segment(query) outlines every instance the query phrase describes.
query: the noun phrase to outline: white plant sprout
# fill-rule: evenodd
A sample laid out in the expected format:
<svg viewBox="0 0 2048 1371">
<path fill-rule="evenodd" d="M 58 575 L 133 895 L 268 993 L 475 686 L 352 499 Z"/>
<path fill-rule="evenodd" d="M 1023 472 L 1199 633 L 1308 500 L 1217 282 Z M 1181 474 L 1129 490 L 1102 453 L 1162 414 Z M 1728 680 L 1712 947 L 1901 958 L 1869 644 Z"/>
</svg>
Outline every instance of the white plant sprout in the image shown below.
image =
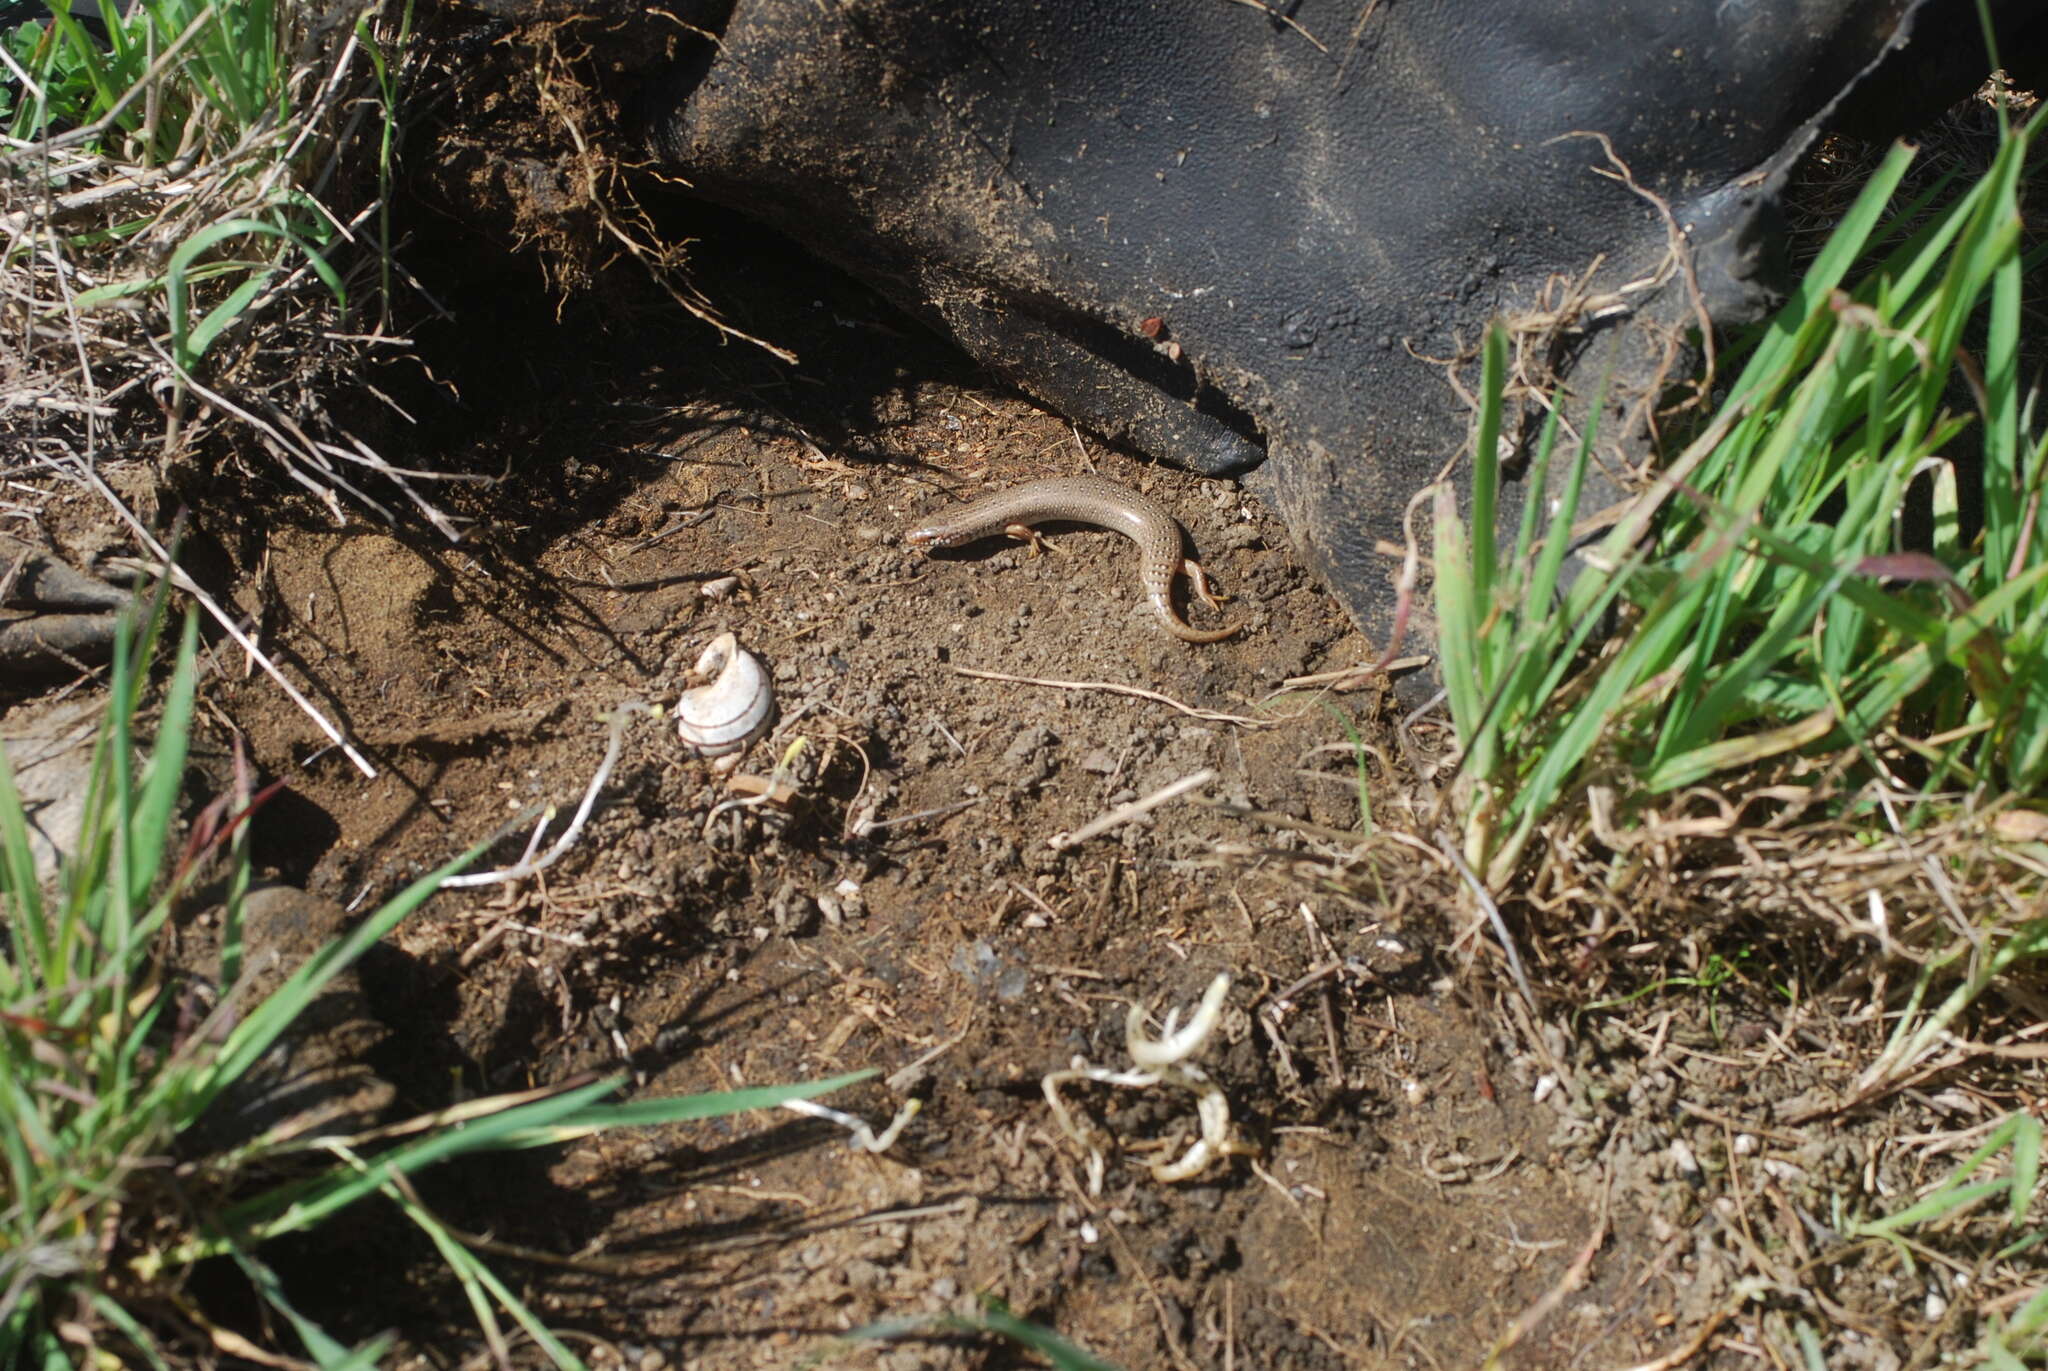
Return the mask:
<svg viewBox="0 0 2048 1371">
<path fill-rule="evenodd" d="M 470 888 L 512 882 L 547 870 L 575 844 L 619 758 L 626 729 L 633 717 L 644 712 L 662 718 L 661 708 L 636 700 L 626 702 L 600 718 L 608 727 L 607 749 L 568 826 L 546 853 L 535 857 L 545 833 L 559 813 L 554 804 L 545 807 L 519 861 L 509 868 L 445 877 L 440 888 Z"/>
<path fill-rule="evenodd" d="M 880 1135 L 865 1121 L 854 1115 L 806 1100 L 784 1101 L 781 1107 L 791 1112 L 822 1119 L 837 1125 L 849 1133 L 848 1145 L 855 1150 L 876 1154 L 886 1152 L 894 1143 L 902 1131 L 921 1112 L 922 1102 L 914 1097 L 901 1107 Z"/>
<path fill-rule="evenodd" d="M 770 807 L 786 807 L 787 800 L 778 801 L 777 797 L 794 793 L 790 783 L 795 780 L 796 764 L 808 746 L 809 739 L 800 735 L 791 741 L 778 760 L 764 788 L 759 792 L 721 801 L 710 809 L 706 816 L 703 827 L 704 837 L 709 838 L 714 825 L 723 814 L 737 810 Z M 724 758 L 713 760 L 714 766 Z M 726 754 L 736 759 L 736 754 Z"/>
<path fill-rule="evenodd" d="M 630 699 L 598 718 L 608 727 L 607 745 L 603 758 L 591 778 L 569 824 L 544 854 L 539 847 L 560 811 L 552 802 L 543 808 L 520 859 L 510 867 L 453 876 L 443 879 L 441 889 L 470 888 L 509 883 L 542 873 L 566 854 L 580 837 L 602 791 L 618 764 L 627 727 L 635 716 L 645 714 L 660 722 L 670 713 L 663 706 Z M 799 737 L 784 754 L 771 779 L 771 788 L 785 781 L 806 740 Z M 755 806 L 771 798 L 765 794 L 715 805 L 707 819 L 707 827 L 721 813 L 736 806 Z"/>
<path fill-rule="evenodd" d="M 1068 1069 L 1053 1071 L 1042 1078 L 1042 1090 L 1062 1132 L 1088 1153 L 1088 1193 L 1099 1196 L 1105 1167 L 1105 1146 L 1118 1143 L 1085 1121 L 1077 1119 L 1061 1098 L 1060 1087 L 1079 1080 L 1137 1089 L 1169 1084 L 1194 1093 L 1200 1134 L 1177 1160 L 1152 1162 L 1149 1168 L 1154 1180 L 1167 1185 L 1197 1178 L 1219 1157 L 1252 1154 L 1256 1149 L 1231 1137 L 1229 1104 L 1220 1086 L 1188 1060 L 1200 1052 L 1216 1028 L 1231 983 L 1228 974 L 1219 974 L 1210 984 L 1185 1026 L 1179 1025 L 1179 1008 L 1168 1010 L 1160 1038 L 1147 1037 L 1144 1006 L 1133 1002 L 1127 1016 L 1125 1045 L 1135 1069 L 1119 1071 L 1093 1066 L 1077 1055 Z"/>
</svg>

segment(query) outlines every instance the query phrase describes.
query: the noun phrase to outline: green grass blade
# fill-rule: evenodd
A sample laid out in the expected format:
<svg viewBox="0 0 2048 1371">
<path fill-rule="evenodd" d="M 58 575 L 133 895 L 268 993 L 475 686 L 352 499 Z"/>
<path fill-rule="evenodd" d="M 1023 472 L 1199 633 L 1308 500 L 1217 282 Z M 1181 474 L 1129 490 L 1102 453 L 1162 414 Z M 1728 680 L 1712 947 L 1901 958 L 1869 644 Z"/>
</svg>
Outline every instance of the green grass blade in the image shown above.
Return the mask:
<svg viewBox="0 0 2048 1371">
<path fill-rule="evenodd" d="M 1732 387 L 1730 405 L 1758 402 L 1773 380 L 1785 372 L 1802 331 L 1820 320 L 1831 296 L 1864 250 L 1915 155 L 1913 147 L 1896 143 L 1862 189 L 1765 333 L 1743 374 Z"/>
<path fill-rule="evenodd" d="M 273 279 L 276 271 L 267 268 L 258 271 L 243 281 L 193 328 L 186 342 L 186 350 L 193 361 L 203 356 L 222 331 L 233 324 Z"/>
<path fill-rule="evenodd" d="M 1528 584 L 1523 630 L 1516 643 L 1516 656 L 1523 656 L 1533 650 L 1535 636 L 1555 620 L 1551 608 L 1555 601 L 1565 559 L 1571 549 L 1573 524 L 1577 521 L 1592 445 L 1590 436 L 1579 444 Z M 1550 454 L 1558 432 L 1559 414 L 1553 405 L 1540 445 L 1538 469 L 1532 477 L 1529 499 L 1531 510 L 1540 506 L 1545 497 Z M 1593 402 L 1591 423 L 1596 423 L 1605 392 Z"/>
<path fill-rule="evenodd" d="M 37 1161 L 38 1156 L 53 1156 L 53 1146 L 33 1101 L 20 1086 L 14 1070 L 20 1063 L 10 1060 L 4 1063 L 11 1069 L 0 1085 L 0 1098 L 4 1098 L 7 1107 L 4 1121 L 0 1121 L 0 1155 L 4 1155 L 10 1194 L 18 1204 L 29 1205 L 42 1188 L 38 1178 L 44 1173 Z"/>
<path fill-rule="evenodd" d="M 389 1174 L 410 1174 L 460 1155 L 553 1145 L 614 1128 L 703 1119 L 758 1109 L 826 1093 L 873 1075 L 865 1070 L 819 1081 L 604 1106 L 596 1102 L 619 1087 L 620 1078 L 606 1079 L 466 1122 L 461 1127 L 433 1133 L 397 1146 L 375 1158 L 368 1173 L 339 1170 L 309 1181 L 296 1182 L 235 1206 L 221 1217 L 226 1228 L 255 1241 L 306 1229 L 378 1188 Z"/>
<path fill-rule="evenodd" d="M 1884 1235 L 1939 1219 L 1969 1207 L 1984 1197 L 2006 1191 L 2010 1182 L 2003 1180 L 1991 1180 L 1966 1184 L 1944 1183 L 1942 1188 L 1914 1205 L 1895 1214 L 1859 1225 L 1856 1231 L 1861 1234 Z"/>
<path fill-rule="evenodd" d="M 117 0 L 97 0 L 96 8 L 107 36 L 106 58 L 110 75 L 118 76 L 117 84 L 124 89 L 140 79 L 143 61 L 147 54 L 147 46 L 139 36 L 152 17 L 146 5 L 132 18 Z"/>
<path fill-rule="evenodd" d="M 1112 1365 L 1095 1357 L 1046 1328 L 1016 1317 L 1001 1302 L 986 1298 L 979 1316 L 971 1319 L 952 1315 L 947 1321 L 953 1326 L 973 1331 L 984 1330 L 994 1332 L 1031 1349 L 1046 1357 L 1058 1371 L 1117 1371 Z"/>
<path fill-rule="evenodd" d="M 549 1145 L 615 1128 L 693 1121 L 779 1106 L 786 1101 L 810 1098 L 842 1089 L 874 1076 L 874 1069 L 864 1069 L 812 1082 L 746 1088 L 674 1098 L 636 1100 L 620 1104 L 592 1105 L 544 1126 L 515 1128 L 507 1145 L 519 1147 Z"/>
<path fill-rule="evenodd" d="M 1844 723 L 1856 734 L 1868 734 L 1932 676 L 1938 663 L 1959 664 L 1966 649 L 1994 626 L 2007 609 L 2039 590 L 2048 578 L 2048 560 L 2016 579 L 2004 582 L 1965 612 L 1949 620 L 1938 635 L 1917 645 L 1879 669 L 1874 683 L 1852 704 L 1851 716 Z"/>
<path fill-rule="evenodd" d="M 1546 418 L 1528 468 L 1522 512 L 1512 555 L 1514 565 L 1519 567 L 1528 564 L 1547 496 L 1549 475 L 1554 452 L 1560 416 L 1560 406 L 1554 403 L 1547 407 Z"/>
<path fill-rule="evenodd" d="M 367 1172 L 343 1167 L 309 1180 L 295 1181 L 230 1207 L 219 1216 L 220 1227 L 238 1242 L 258 1242 L 314 1227 L 332 1214 L 377 1190 L 391 1174 L 411 1175 L 456 1156 L 479 1151 L 508 1150 L 507 1135 L 523 1128 L 541 1127 L 619 1088 L 619 1077 L 594 1082 L 452 1128 L 435 1131 L 395 1147 L 373 1159 Z M 199 1253 L 180 1253 L 184 1259 L 213 1254 L 218 1243 Z"/>
<path fill-rule="evenodd" d="M 1478 633 L 1483 613 L 1478 587 L 1471 570 L 1472 545 L 1449 485 L 1439 486 L 1434 502 L 1435 597 L 1437 606 L 1441 668 L 1452 714 L 1466 743 L 1468 758 L 1480 745 L 1477 735 L 1485 706 L 1484 685 L 1480 678 Z"/>
<path fill-rule="evenodd" d="M 415 882 L 374 913 L 350 933 L 314 955 L 232 1030 L 214 1059 L 192 1084 L 195 1095 L 188 1105 L 194 1118 L 225 1088 L 255 1064 L 327 983 L 411 914 L 440 888 L 441 883 L 470 864 L 489 846 L 486 841 Z"/>
<path fill-rule="evenodd" d="M 1499 450 L 1507 342 L 1505 330 L 1497 323 L 1488 329 L 1483 346 L 1481 401 L 1472 467 L 1470 528 L 1475 531 L 1471 552 L 1474 595 L 1483 612 L 1496 598 L 1497 565 L 1494 540 L 1497 523 L 1497 501 L 1500 463 Z"/>
<path fill-rule="evenodd" d="M 1331 717 L 1345 733 L 1351 746 L 1355 773 L 1361 831 L 1369 836 L 1373 831 L 1373 824 L 1370 791 L 1370 770 L 1367 763 L 1367 751 L 1363 740 L 1352 718 L 1332 702 L 1326 699 L 1320 702 L 1325 713 Z"/>
<path fill-rule="evenodd" d="M 128 817 L 134 813 L 132 724 L 146 680 L 146 671 L 137 665 L 136 646 L 117 633 L 111 675 L 109 713 L 99 741 L 108 748 L 103 758 L 109 785 L 108 811 L 100 818 L 105 827 L 93 835 L 109 855 L 113 868 L 110 881 L 86 883 L 78 928 L 107 947 L 129 947 L 127 934 L 134 920 L 132 891 L 137 883 L 154 877 L 154 867 L 141 871 L 142 863 L 126 842 Z M 84 870 L 91 872 L 103 871 L 97 855 Z M 143 640 L 141 661 L 147 662 L 147 642 Z"/>
<path fill-rule="evenodd" d="M 1591 689 L 1555 735 L 1546 738 L 1537 761 L 1507 804 L 1511 836 L 1495 866 L 1514 858 L 1546 808 L 1562 793 L 1566 780 L 1595 749 L 1625 697 L 1641 682 L 1653 678 L 1689 637 L 1689 620 L 1681 611 L 1646 614 L 1642 630 L 1633 637 L 1618 657 L 1604 667 Z M 1592 631 L 1592 615 L 1581 616 L 1577 633 L 1580 637 Z M 1553 681 L 1570 666 L 1566 656 L 1553 669 Z M 1609 595 L 1618 592 L 1618 582 L 1604 588 Z"/>
<path fill-rule="evenodd" d="M 387 1184 L 383 1190 L 433 1241 L 444 1262 L 462 1283 L 481 1325 L 495 1330 L 491 1301 L 506 1311 L 527 1333 L 560 1371 L 586 1371 L 586 1366 L 492 1270 L 435 1217 L 396 1186 Z"/>
<path fill-rule="evenodd" d="M 2029 1114 L 2014 1114 L 2009 1121 L 2013 1131 L 2013 1171 L 2010 1189 L 2010 1221 L 2015 1227 L 2023 1224 L 2037 1190 L 2044 1129 L 2039 1120 Z"/>
<path fill-rule="evenodd" d="M 96 117 L 106 112 L 116 103 L 126 84 L 118 79 L 113 65 L 96 41 L 73 16 L 67 2 L 49 4 L 50 19 L 54 32 L 68 49 L 79 70 L 85 74 L 93 89 L 94 99 L 88 107 L 89 117 Z M 117 38 L 113 58 L 118 61 L 122 55 Z M 110 37 L 117 28 L 125 37 L 125 25 L 117 24 L 110 31 Z M 133 128 L 133 115 L 122 120 L 124 125 Z"/>
<path fill-rule="evenodd" d="M 119 1302 L 102 1292 L 94 1292 L 90 1298 L 93 1311 L 124 1335 L 134 1351 L 152 1371 L 170 1371 L 170 1367 L 158 1348 L 155 1340 Z"/>
<path fill-rule="evenodd" d="M 50 953 L 44 909 L 27 828 L 25 811 L 4 748 L 0 748 L 0 863 L 4 863 L 5 924 L 13 956 L 0 960 L 0 994 L 11 1000 L 18 993 L 22 978 L 46 980 Z"/>
<path fill-rule="evenodd" d="M 279 224 L 248 217 L 236 217 L 213 224 L 184 240 L 172 254 L 165 275 L 173 358 L 181 370 L 189 372 L 204 349 L 196 346 L 199 337 L 190 325 L 188 296 L 196 258 L 228 239 L 253 235 L 280 240 L 303 251 L 309 266 L 345 308 L 346 290 L 336 270 L 302 236 Z M 213 321 L 204 341 L 210 343 L 236 317 L 232 314 Z M 238 314 L 254 296 L 253 291 L 234 312 Z"/>
<path fill-rule="evenodd" d="M 273 1269 L 239 1246 L 231 1250 L 232 1256 L 264 1303 L 284 1317 L 298 1336 L 307 1353 L 323 1371 L 356 1371 L 377 1365 L 393 1341 L 389 1335 L 372 1339 L 356 1349 L 349 1349 L 329 1335 L 315 1323 L 298 1312 L 286 1297 L 282 1284 Z"/>
<path fill-rule="evenodd" d="M 146 770 L 140 792 L 127 825 L 126 846 L 131 855 L 129 901 L 140 908 L 148 898 L 150 887 L 167 864 L 166 846 L 184 777 L 196 690 L 197 612 L 187 611 L 178 652 L 158 726 L 156 746 Z"/>
<path fill-rule="evenodd" d="M 1985 555 L 1990 566 L 2003 569 L 2011 563 L 2025 518 L 2019 463 L 2020 450 L 2018 361 L 2020 356 L 2019 325 L 2023 291 L 2020 262 L 2013 256 L 1998 266 L 1993 289 L 1985 350 L 1984 391 L 1988 408 L 1984 414 L 1983 467 Z"/>
<path fill-rule="evenodd" d="M 38 1288 L 33 1284 L 24 1290 L 18 1301 L 0 1316 L 0 1366 L 27 1368 L 36 1360 L 32 1352 L 42 1313 Z"/>
</svg>

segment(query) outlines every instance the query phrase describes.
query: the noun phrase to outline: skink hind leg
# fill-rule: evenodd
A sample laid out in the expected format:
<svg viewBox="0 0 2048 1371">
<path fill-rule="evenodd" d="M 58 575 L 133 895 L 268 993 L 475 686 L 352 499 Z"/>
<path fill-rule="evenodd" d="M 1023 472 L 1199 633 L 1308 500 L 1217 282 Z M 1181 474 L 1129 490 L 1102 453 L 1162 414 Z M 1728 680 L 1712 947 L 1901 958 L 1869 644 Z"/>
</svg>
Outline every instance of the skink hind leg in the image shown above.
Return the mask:
<svg viewBox="0 0 2048 1371">
<path fill-rule="evenodd" d="M 1193 643 L 1206 643 L 1220 641 L 1238 634 L 1243 626 L 1233 623 L 1216 629 L 1199 629 L 1187 623 L 1173 606 L 1170 583 L 1165 587 L 1152 593 L 1150 599 L 1165 626 L 1178 638 Z M 1187 571 L 1192 592 L 1211 608 L 1221 608 L 1220 599 L 1211 591 L 1205 572 L 1196 562 L 1183 559 L 1182 566 Z"/>
<path fill-rule="evenodd" d="M 1191 559 L 1183 558 L 1182 566 L 1189 578 L 1193 594 L 1211 608 L 1220 610 L 1222 606 L 1230 597 L 1213 592 L 1206 572 L 1200 564 Z"/>
</svg>

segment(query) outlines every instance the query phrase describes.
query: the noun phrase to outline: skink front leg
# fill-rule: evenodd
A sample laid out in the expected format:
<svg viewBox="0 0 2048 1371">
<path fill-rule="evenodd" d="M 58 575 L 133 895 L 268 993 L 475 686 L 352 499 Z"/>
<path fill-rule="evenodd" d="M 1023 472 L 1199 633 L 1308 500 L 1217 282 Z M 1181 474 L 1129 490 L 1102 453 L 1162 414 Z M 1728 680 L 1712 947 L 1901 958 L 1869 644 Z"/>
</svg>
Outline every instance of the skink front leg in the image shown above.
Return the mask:
<svg viewBox="0 0 2048 1371">
<path fill-rule="evenodd" d="M 1053 545 L 1043 537 L 1035 527 L 1020 523 L 1013 523 L 1005 527 L 1004 531 L 1007 536 L 1025 542 L 1028 546 L 1028 554 L 1034 557 L 1045 551 L 1051 551 Z"/>
</svg>

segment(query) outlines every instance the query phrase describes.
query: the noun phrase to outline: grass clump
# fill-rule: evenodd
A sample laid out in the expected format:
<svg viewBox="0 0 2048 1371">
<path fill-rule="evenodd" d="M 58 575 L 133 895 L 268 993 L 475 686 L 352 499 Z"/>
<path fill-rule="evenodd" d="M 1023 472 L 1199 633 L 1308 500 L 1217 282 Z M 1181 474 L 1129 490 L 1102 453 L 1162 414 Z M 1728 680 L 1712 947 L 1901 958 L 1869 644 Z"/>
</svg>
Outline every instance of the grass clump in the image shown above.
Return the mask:
<svg viewBox="0 0 2048 1371">
<path fill-rule="evenodd" d="M 1930 1256 L 1915 1232 L 1990 1222 L 2011 1238 L 1981 1259 L 1969 1285 L 1982 1285 L 1987 1276 L 2009 1275 L 2021 1287 L 2008 1315 L 1989 1314 L 1971 1354 L 1969 1363 L 2013 1371 L 2048 1357 L 2048 1287 L 2027 1288 L 2027 1272 L 2012 1265 L 2024 1254 L 2033 1252 L 2037 1261 L 2048 1232 L 2028 1226 L 2028 1215 L 2036 1200 L 2043 1140 L 2043 1124 L 2031 1114 L 2017 1111 L 1991 1125 L 1982 1143 L 1912 1204 L 1882 1217 L 1846 1223 L 1843 1231 L 1851 1240 L 1878 1239 L 1892 1246 L 1908 1276 L 1916 1273 L 1915 1255 Z M 2011 1153 L 2003 1174 L 1979 1176 L 2007 1152 Z M 1991 1201 L 2001 1201 L 1988 1216 L 1977 1212 Z"/>
<path fill-rule="evenodd" d="M 1055 1371 L 1119 1371 L 1114 1365 L 1098 1358 L 1046 1326 L 1018 1317 L 1000 1298 L 983 1293 L 972 1313 L 953 1312 L 889 1319 L 854 1330 L 795 1363 L 795 1371 L 809 1371 L 832 1364 L 840 1354 L 877 1343 L 974 1338 L 994 1339 L 1039 1353 Z"/>
<path fill-rule="evenodd" d="M 243 1347 L 247 1336 L 215 1325 L 180 1291 L 193 1264 L 218 1257 L 238 1263 L 258 1297 L 298 1341 L 288 1352 L 330 1367 L 374 1364 L 389 1339 L 349 1350 L 299 1313 L 257 1249 L 263 1241 L 309 1231 L 368 1195 L 385 1195 L 426 1232 L 469 1300 L 484 1337 L 505 1365 L 510 1320 L 557 1367 L 582 1364 L 466 1244 L 420 1203 L 409 1179 L 428 1167 L 471 1154 L 554 1145 L 609 1128 L 697 1119 L 776 1105 L 832 1090 L 867 1073 L 807 1084 L 610 1105 L 617 1077 L 468 1102 L 443 1112 L 346 1137 L 300 1135 L 287 1123 L 207 1155 L 189 1156 L 191 1129 L 287 1034 L 332 980 L 432 895 L 475 851 L 416 881 L 342 939 L 313 956 L 261 1004 L 239 1006 L 231 989 L 202 1023 L 181 1023 L 179 990 L 160 959 L 168 919 L 203 857 L 239 828 L 248 810 L 214 827 L 206 844 L 173 841 L 195 703 L 197 623 L 187 618 L 156 718 L 154 747 L 138 752 L 154 628 L 118 635 L 106 712 L 92 755 L 81 832 L 52 893 L 39 883 L 21 802 L 7 767 L 0 762 L 0 1368 L 167 1364 L 180 1346 Z M 239 892 L 247 887 L 246 848 L 228 885 L 227 946 L 238 945 Z"/>
<path fill-rule="evenodd" d="M 1579 1001 L 1571 1022 L 1685 987 L 1701 1001 L 1601 1044 L 1637 1071 L 1672 1070 L 1666 1028 L 1701 1020 L 1730 1071 L 1718 1122 L 1794 1159 L 1788 1209 L 1812 1241 L 1727 1252 L 1728 1302 L 1678 1360 L 1705 1349 L 1720 1317 L 1740 1317 L 1783 1365 L 1863 1361 L 1888 1336 L 1904 1365 L 2038 1366 L 2048 1349 L 2048 1297 L 2041 1294 L 2038 1084 L 2034 1046 L 2039 969 L 2047 955 L 2048 802 L 2048 415 L 2040 412 L 2028 293 L 2048 252 L 2029 245 L 2022 213 L 2043 124 L 2003 122 L 1996 152 L 1981 176 L 1907 191 L 1915 150 L 1889 151 L 1777 315 L 1721 353 L 1724 388 L 1630 501 L 1588 533 L 1580 498 L 1601 437 L 1591 425 L 1571 435 L 1557 404 L 1530 450 L 1524 514 L 1495 541 L 1510 341 L 1498 330 L 1485 340 L 1469 510 L 1445 487 L 1436 491 L 1434 552 L 1443 677 L 1461 752 L 1450 796 L 1463 856 L 1491 893 L 1515 892 L 1525 935 L 1550 962 L 1549 999 Z M 1740 1215 L 1755 1163 L 1734 1147 L 1697 1182 Z M 1881 1334 L 1847 1312 L 1925 1290 L 1924 1301 Z M 1735 1004 L 1770 1044 L 1749 1049 L 1721 1020 Z M 1866 1172 L 1832 1166 L 1829 1140 L 1851 1137 Z M 1969 1099 L 1954 1119 L 1933 1098 Z"/>
<path fill-rule="evenodd" d="M 325 255 L 338 234 L 310 188 L 325 178 L 306 155 L 312 132 L 292 105 L 306 83 L 292 61 L 293 20 L 270 0 L 144 0 L 129 10 L 104 0 L 90 28 L 63 3 L 50 5 L 47 20 L 26 22 L 0 39 L 14 78 L 0 104 L 9 131 L 11 199 L 41 192 L 54 198 L 17 214 L 20 234 L 9 257 L 24 258 L 52 242 L 86 259 L 120 258 L 129 241 L 154 242 L 162 266 L 79 288 L 67 303 L 84 315 L 143 299 L 159 302 L 167 315 L 170 361 L 183 376 L 279 276 L 295 266 L 312 273 L 345 308 L 347 288 Z M 116 217 L 69 213 L 104 200 L 138 211 Z M 182 214 L 172 186 L 210 204 L 212 213 Z M 200 318 L 192 317 L 195 293 L 214 301 Z M 135 193 L 104 195 L 115 176 Z M 82 232 L 64 228 L 81 216 L 91 221 Z"/>
<path fill-rule="evenodd" d="M 0 36 L 0 320 L 25 349 L 0 394 L 0 404 L 21 410 L 28 466 L 68 467 L 101 447 L 109 420 L 163 413 L 169 455 L 220 425 L 244 432 L 333 507 L 341 494 L 388 516 L 363 479 L 367 471 L 413 495 L 408 482 L 327 415 L 323 395 L 359 380 L 366 354 L 403 343 L 385 335 L 392 273 L 386 217 L 401 133 L 398 117 L 411 8 L 374 2 L 295 7 L 270 0 L 100 0 L 96 12 L 76 14 L 61 0 Z"/>
<path fill-rule="evenodd" d="M 25 22 L 4 38 L 15 83 L 0 96 L 0 111 L 12 140 L 24 144 L 61 133 L 62 145 L 118 154 L 144 167 L 166 166 L 210 143 L 227 147 L 285 115 L 283 32 L 275 0 L 143 0 L 128 10 L 110 0 L 101 0 L 89 28 L 68 4 L 49 5 L 47 20 Z"/>
<path fill-rule="evenodd" d="M 1637 804 L 1739 768 L 1847 753 L 1868 781 L 1848 808 L 1908 827 L 2048 789 L 2048 444 L 2022 391 L 2019 357 L 2024 268 L 2018 196 L 2039 121 L 2009 132 L 1987 176 L 1947 208 L 1890 204 L 1913 153 L 1894 148 L 1778 316 L 1748 342 L 1746 364 L 1713 418 L 1598 544 L 1575 550 L 1571 531 L 1595 433 L 1561 454 L 1555 410 L 1534 455 L 1530 487 L 1545 490 L 1554 462 L 1567 463 L 1547 522 L 1532 498 L 1513 546 L 1498 554 L 1489 535 L 1496 507 L 1505 343 L 1497 333 L 1486 344 L 1470 528 L 1445 490 L 1436 509 L 1437 592 L 1448 699 L 1464 752 L 1460 778 L 1465 856 L 1497 886 L 1512 876 L 1543 820 L 1597 784 Z M 1930 537 L 1908 543 L 1903 515 L 1915 490 L 1928 491 Z M 1820 791 L 1826 768 L 1786 765 L 1781 779 Z M 1982 488 L 1979 526 L 1965 520 L 1964 482 Z M 1577 551 L 1587 569 L 1567 579 L 1567 557 Z"/>
</svg>

